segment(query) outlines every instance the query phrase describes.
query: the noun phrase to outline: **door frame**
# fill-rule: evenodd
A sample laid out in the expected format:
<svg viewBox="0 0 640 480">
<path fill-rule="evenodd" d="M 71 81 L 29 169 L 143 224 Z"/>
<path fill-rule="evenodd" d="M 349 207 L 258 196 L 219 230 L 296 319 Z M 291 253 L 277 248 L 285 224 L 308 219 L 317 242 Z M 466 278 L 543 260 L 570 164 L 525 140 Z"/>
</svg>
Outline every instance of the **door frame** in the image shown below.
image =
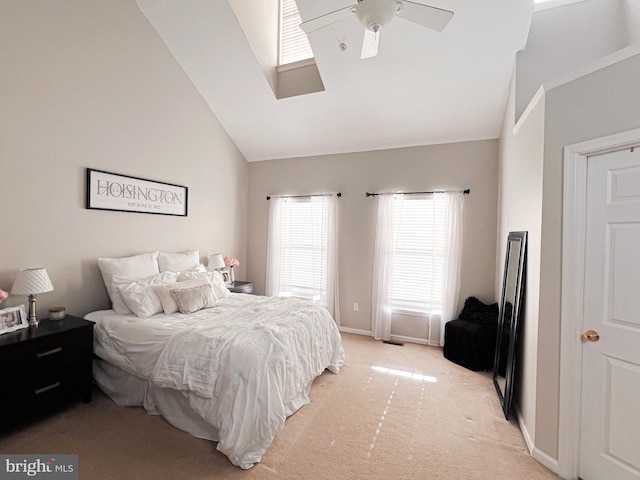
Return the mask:
<svg viewBox="0 0 640 480">
<path fill-rule="evenodd" d="M 560 342 L 560 372 L 558 442 L 558 474 L 562 479 L 577 480 L 579 475 L 581 412 L 582 346 L 581 338 L 583 319 L 587 195 L 587 158 L 592 156 L 640 146 L 640 129 L 629 131 L 571 145 L 564 147 L 563 182 L 562 269 Z"/>
</svg>

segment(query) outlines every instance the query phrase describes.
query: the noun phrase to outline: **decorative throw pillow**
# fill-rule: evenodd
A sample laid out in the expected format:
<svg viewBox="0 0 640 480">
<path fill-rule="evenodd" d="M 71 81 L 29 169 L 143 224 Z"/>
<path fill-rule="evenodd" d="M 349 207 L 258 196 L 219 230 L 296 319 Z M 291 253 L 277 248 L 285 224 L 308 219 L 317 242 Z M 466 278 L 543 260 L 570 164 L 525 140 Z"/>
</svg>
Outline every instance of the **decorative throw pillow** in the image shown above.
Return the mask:
<svg viewBox="0 0 640 480">
<path fill-rule="evenodd" d="M 163 311 L 162 305 L 158 296 L 155 292 L 155 287 L 162 285 L 175 283 L 178 274 L 171 272 L 164 272 L 141 280 L 135 281 L 121 282 L 116 276 L 112 281 L 112 286 L 116 282 L 117 286 L 114 290 L 114 298 L 120 297 L 120 301 L 124 303 L 129 310 L 137 316 L 143 318 L 149 317 Z"/>
<path fill-rule="evenodd" d="M 197 265 L 197 266 L 185 271 L 181 272 L 178 273 L 183 274 L 190 274 L 196 272 L 198 272 L 203 273 L 208 271 L 205 266 L 201 263 Z"/>
<path fill-rule="evenodd" d="M 177 305 L 180 312 L 184 314 L 188 314 L 206 308 L 210 308 L 215 306 L 216 300 L 211 284 L 207 282 L 207 284 L 196 287 L 180 289 L 172 289 L 170 291 Z"/>
<path fill-rule="evenodd" d="M 113 297 L 111 285 L 113 276 L 115 276 L 132 279 L 141 279 L 160 273 L 158 267 L 157 259 L 159 252 L 155 252 L 145 253 L 128 257 L 116 258 L 98 258 L 98 264 L 109 298 L 113 303 Z"/>
<path fill-rule="evenodd" d="M 212 284 L 213 290 L 217 298 L 224 298 L 229 297 L 231 293 L 225 284 L 221 274 L 217 271 L 210 272 L 204 271 L 205 272 L 193 270 L 179 273 L 178 277 L 178 281 L 200 278 L 205 278 Z"/>
<path fill-rule="evenodd" d="M 199 278 L 195 278 L 188 280 L 155 287 L 155 292 L 159 297 L 164 313 L 169 315 L 178 311 L 179 309 L 171 292 L 173 290 L 192 288 L 211 284 L 208 278 L 201 277 Z M 217 295 L 214 299 L 217 300 Z"/>
<path fill-rule="evenodd" d="M 178 253 L 168 253 L 160 252 L 157 259 L 159 271 L 162 272 L 168 271 L 175 272 L 181 272 L 189 270 L 199 266 L 200 264 L 199 249 Z"/>
<path fill-rule="evenodd" d="M 177 281 L 177 273 L 171 272 L 163 272 L 146 278 L 137 280 L 135 279 L 113 276 L 111 280 L 112 300 L 112 309 L 119 314 L 128 314 L 135 313 L 128 305 L 121 290 L 126 287 L 128 292 L 132 292 L 135 289 L 142 291 L 149 288 L 153 290 L 158 285 L 173 283 Z M 152 294 L 156 296 L 154 291 Z"/>
<path fill-rule="evenodd" d="M 135 281 L 134 279 L 122 277 L 114 276 L 111 279 L 111 293 L 112 309 L 118 314 L 124 315 L 133 313 L 124 300 L 119 290 L 120 287 L 127 285 Z"/>
<path fill-rule="evenodd" d="M 488 305 L 483 303 L 475 297 L 469 297 L 466 301 L 463 309 L 459 316 L 459 319 L 463 319 L 482 324 L 492 324 L 497 323 L 499 310 L 498 304 L 496 303 Z"/>
</svg>

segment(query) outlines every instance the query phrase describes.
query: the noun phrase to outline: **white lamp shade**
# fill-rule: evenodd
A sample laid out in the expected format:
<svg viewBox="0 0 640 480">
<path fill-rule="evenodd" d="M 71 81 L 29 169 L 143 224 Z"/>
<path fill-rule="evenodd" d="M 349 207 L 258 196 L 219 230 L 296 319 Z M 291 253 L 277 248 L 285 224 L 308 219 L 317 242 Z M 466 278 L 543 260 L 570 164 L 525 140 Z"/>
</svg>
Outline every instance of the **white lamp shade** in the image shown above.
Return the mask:
<svg viewBox="0 0 640 480">
<path fill-rule="evenodd" d="M 224 259 L 222 255 L 220 254 L 213 254 L 209 256 L 208 265 L 208 270 L 211 271 L 225 267 Z"/>
<path fill-rule="evenodd" d="M 55 290 L 45 268 L 33 268 L 29 269 L 19 270 L 18 272 L 10 293 L 14 295 L 28 295 L 49 292 Z"/>
</svg>

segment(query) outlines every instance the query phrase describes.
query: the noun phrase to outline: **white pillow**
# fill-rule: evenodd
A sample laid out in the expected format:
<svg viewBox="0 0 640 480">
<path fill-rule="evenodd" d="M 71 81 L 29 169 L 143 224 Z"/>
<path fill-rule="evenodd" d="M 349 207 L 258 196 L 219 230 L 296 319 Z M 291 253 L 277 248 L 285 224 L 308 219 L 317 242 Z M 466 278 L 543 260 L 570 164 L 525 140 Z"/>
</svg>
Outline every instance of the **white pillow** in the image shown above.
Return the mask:
<svg viewBox="0 0 640 480">
<path fill-rule="evenodd" d="M 184 314 L 188 314 L 206 308 L 215 307 L 216 300 L 211 283 L 207 283 L 207 284 L 196 287 L 177 289 L 171 289 L 170 291 L 177 305 L 180 312 Z"/>
<path fill-rule="evenodd" d="M 212 284 L 214 293 L 217 298 L 224 298 L 229 297 L 231 293 L 225 284 L 221 273 L 217 271 L 212 272 L 191 270 L 191 271 L 182 272 L 178 274 L 178 282 L 198 278 L 207 278 Z"/>
<path fill-rule="evenodd" d="M 173 272 L 164 272 L 139 280 L 115 276 L 113 276 L 111 280 L 112 302 L 112 309 L 119 314 L 129 314 L 134 313 L 129 307 L 124 299 L 120 290 L 121 287 L 125 287 L 137 282 L 142 286 L 157 285 L 176 282 L 178 274 Z"/>
<path fill-rule="evenodd" d="M 178 311 L 179 309 L 177 304 L 171 292 L 172 290 L 176 290 L 197 287 L 204 285 L 210 285 L 211 283 L 208 278 L 203 277 L 188 280 L 164 285 L 156 286 L 155 291 L 160 300 L 164 313 L 169 315 Z M 216 301 L 218 297 L 215 294 L 215 289 L 212 289 Z"/>
<path fill-rule="evenodd" d="M 208 272 L 208 271 L 205 266 L 201 263 L 198 265 L 188 270 L 180 272 L 177 272 L 179 276 L 183 274 L 192 275 L 190 274 L 197 273 L 204 273 Z"/>
<path fill-rule="evenodd" d="M 114 296 L 114 300 L 117 298 L 118 302 L 114 301 L 113 307 L 116 312 L 119 313 L 116 307 L 120 303 L 124 304 L 129 313 L 134 313 L 136 316 L 144 318 L 154 315 L 163 311 L 162 305 L 158 296 L 155 292 L 154 288 L 160 285 L 165 285 L 174 283 L 177 278 L 177 274 L 172 272 L 165 272 L 140 280 L 129 280 L 118 277 L 113 277 L 112 282 Z"/>
<path fill-rule="evenodd" d="M 129 278 L 114 276 L 111 279 L 111 291 L 112 309 L 117 313 L 122 315 L 127 314 L 133 313 L 124 300 L 119 290 L 120 287 L 125 286 L 136 280 Z"/>
<path fill-rule="evenodd" d="M 98 258 L 98 264 L 109 298 L 113 303 L 113 296 L 111 288 L 112 277 L 115 276 L 133 279 L 139 279 L 148 277 L 155 274 L 160 273 L 158 266 L 157 259 L 159 252 L 157 251 L 127 257 L 117 258 Z"/>
<path fill-rule="evenodd" d="M 160 252 L 157 259 L 159 270 L 161 272 L 167 271 L 178 272 L 189 270 L 200 265 L 199 249 L 178 253 L 168 253 Z"/>
</svg>

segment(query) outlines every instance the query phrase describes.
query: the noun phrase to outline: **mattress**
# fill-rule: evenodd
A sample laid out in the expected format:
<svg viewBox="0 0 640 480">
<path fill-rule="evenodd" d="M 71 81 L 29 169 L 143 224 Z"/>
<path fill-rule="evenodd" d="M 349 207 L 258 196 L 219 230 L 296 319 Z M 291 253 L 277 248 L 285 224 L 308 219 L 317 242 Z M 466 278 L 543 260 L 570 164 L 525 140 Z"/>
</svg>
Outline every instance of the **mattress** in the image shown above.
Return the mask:
<svg viewBox="0 0 640 480">
<path fill-rule="evenodd" d="M 313 381 L 325 368 L 337 374 L 345 358 L 337 326 L 325 308 L 301 299 L 234 294 L 219 300 L 215 307 L 189 314 L 155 315 L 149 318 L 139 318 L 134 315 L 119 315 L 109 310 L 90 313 L 86 318 L 95 322 L 94 353 L 110 366 L 97 371 L 105 384 L 106 368 L 112 367 L 142 381 L 114 381 L 106 393 L 122 403 L 128 396 L 139 400 L 142 392 L 143 404 L 149 413 L 160 413 L 176 425 L 175 415 L 184 415 L 167 407 L 168 401 L 158 401 L 159 396 L 167 394 L 178 403 L 181 397 L 187 400 L 189 411 L 214 428 L 219 440 L 217 448 L 228 456 L 232 463 L 243 468 L 249 468 L 259 461 L 277 432 L 283 428 L 285 419 L 309 401 L 308 395 Z"/>
</svg>

